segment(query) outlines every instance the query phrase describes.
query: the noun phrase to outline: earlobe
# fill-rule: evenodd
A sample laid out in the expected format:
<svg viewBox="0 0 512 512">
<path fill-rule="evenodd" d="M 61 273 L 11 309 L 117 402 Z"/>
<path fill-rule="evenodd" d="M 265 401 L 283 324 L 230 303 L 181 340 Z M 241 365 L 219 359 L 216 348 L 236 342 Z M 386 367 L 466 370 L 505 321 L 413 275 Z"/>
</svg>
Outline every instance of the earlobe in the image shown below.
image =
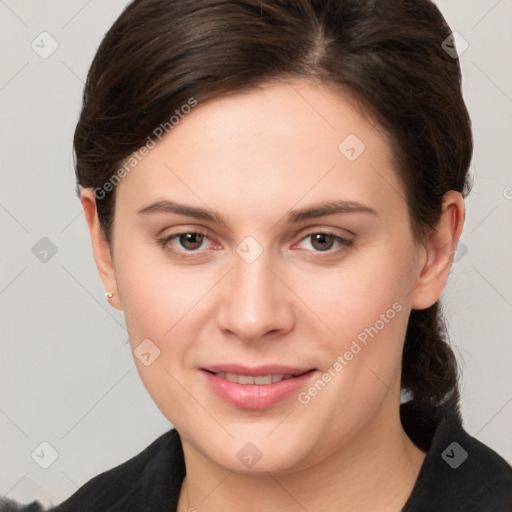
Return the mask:
<svg viewBox="0 0 512 512">
<path fill-rule="evenodd" d="M 89 230 L 94 258 L 102 281 L 106 292 L 113 295 L 107 300 L 112 306 L 118 309 L 122 309 L 120 303 L 117 291 L 117 285 L 115 269 L 110 246 L 106 239 L 98 218 L 96 204 L 96 200 L 92 188 L 84 188 L 81 193 L 81 201 Z"/>
<path fill-rule="evenodd" d="M 425 255 L 419 269 L 416 285 L 412 293 L 412 309 L 425 309 L 433 305 L 440 297 L 445 285 L 453 260 L 454 255 L 464 222 L 464 201 L 462 195 L 455 191 L 449 191 L 444 195 L 441 216 L 435 228 L 427 236 L 423 244 Z"/>
</svg>

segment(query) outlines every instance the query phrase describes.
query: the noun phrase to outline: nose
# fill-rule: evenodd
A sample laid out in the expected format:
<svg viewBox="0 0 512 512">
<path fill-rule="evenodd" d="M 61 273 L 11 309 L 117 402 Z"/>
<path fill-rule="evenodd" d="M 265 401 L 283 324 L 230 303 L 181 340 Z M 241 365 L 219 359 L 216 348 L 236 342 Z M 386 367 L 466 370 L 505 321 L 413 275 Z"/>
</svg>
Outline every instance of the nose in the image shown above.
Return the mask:
<svg viewBox="0 0 512 512">
<path fill-rule="evenodd" d="M 286 285 L 286 277 L 276 268 L 272 268 L 269 254 L 265 251 L 254 261 L 249 263 L 235 254 L 233 269 L 226 278 L 225 293 L 217 315 L 217 324 L 222 331 L 230 333 L 245 341 L 256 341 L 282 335 L 293 329 L 294 319 L 293 294 Z"/>
</svg>

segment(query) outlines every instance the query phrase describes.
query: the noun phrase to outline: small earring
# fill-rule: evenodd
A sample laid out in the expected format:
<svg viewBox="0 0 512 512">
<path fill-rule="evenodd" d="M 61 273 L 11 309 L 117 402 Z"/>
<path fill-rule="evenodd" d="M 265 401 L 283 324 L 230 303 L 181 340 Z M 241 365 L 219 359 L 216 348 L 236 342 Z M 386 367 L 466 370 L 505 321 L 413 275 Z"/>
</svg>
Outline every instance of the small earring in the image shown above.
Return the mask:
<svg viewBox="0 0 512 512">
<path fill-rule="evenodd" d="M 106 292 L 105 295 L 106 299 L 109 300 L 113 298 L 113 293 L 109 292 Z"/>
</svg>

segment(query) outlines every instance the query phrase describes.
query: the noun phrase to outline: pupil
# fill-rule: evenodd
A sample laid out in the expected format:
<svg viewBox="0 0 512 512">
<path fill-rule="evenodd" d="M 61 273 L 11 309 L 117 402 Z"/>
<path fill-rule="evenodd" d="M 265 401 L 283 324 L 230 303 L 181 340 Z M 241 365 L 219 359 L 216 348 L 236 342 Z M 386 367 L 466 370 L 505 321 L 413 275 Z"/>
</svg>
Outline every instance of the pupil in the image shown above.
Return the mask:
<svg viewBox="0 0 512 512">
<path fill-rule="evenodd" d="M 319 233 L 314 235 L 312 245 L 316 248 L 322 251 L 330 249 L 332 246 L 333 239 L 333 235 L 326 234 L 322 233 Z M 316 242 L 320 242 L 320 244 L 325 244 L 327 239 L 327 247 L 320 245 L 318 248 L 315 244 Z"/>
</svg>

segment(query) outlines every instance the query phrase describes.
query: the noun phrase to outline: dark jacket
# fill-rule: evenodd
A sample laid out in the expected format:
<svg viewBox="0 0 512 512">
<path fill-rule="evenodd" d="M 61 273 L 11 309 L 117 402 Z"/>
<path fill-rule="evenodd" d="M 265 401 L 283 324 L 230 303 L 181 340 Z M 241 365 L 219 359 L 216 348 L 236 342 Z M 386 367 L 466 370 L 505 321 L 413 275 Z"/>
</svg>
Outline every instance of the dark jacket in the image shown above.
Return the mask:
<svg viewBox="0 0 512 512">
<path fill-rule="evenodd" d="M 512 467 L 494 451 L 471 436 L 463 428 L 459 413 L 447 408 L 409 402 L 400 406 L 401 421 L 405 431 L 414 443 L 427 454 L 414 487 L 401 512 L 512 512 Z M 168 512 L 176 510 L 181 484 L 186 472 L 180 437 L 175 429 L 171 429 L 153 442 L 135 457 L 91 479 L 69 498 L 59 505 L 47 510 L 53 512 Z M 14 501 L 0 498 L 0 512 L 40 512 L 44 510 L 37 501 L 24 507 Z"/>
</svg>

